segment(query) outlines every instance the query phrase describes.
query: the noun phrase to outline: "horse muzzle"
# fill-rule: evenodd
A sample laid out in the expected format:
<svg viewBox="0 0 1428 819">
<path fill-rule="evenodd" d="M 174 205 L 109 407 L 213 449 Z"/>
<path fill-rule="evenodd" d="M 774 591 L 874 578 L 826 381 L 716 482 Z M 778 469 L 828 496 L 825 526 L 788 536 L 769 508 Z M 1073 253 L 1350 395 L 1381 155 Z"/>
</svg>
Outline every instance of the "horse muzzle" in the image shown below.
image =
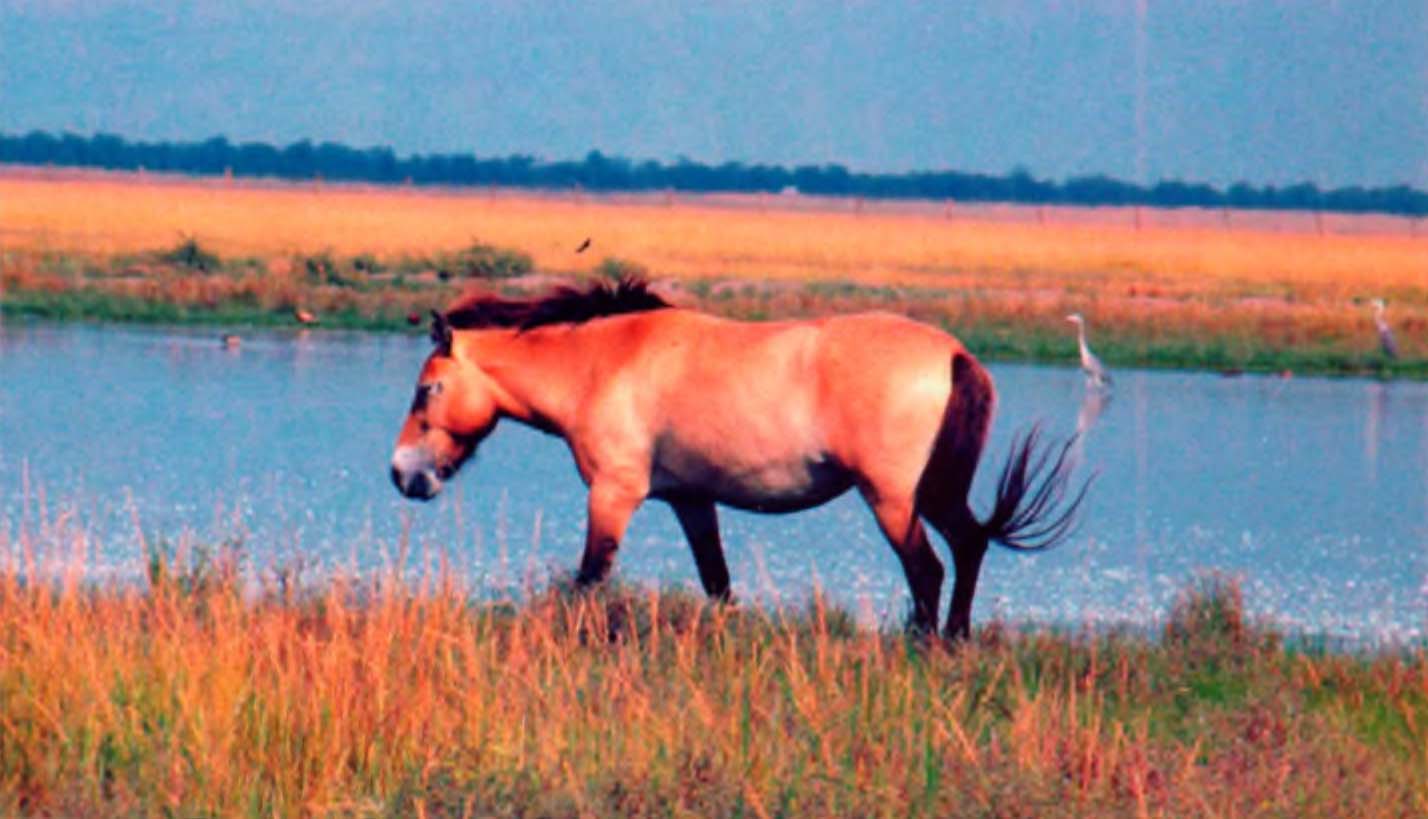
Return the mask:
<svg viewBox="0 0 1428 819">
<path fill-rule="evenodd" d="M 407 498 L 426 501 L 431 499 L 439 493 L 443 484 L 443 476 L 430 455 L 420 448 L 414 447 L 399 447 L 394 454 L 390 474 L 393 483 L 399 492 Z"/>
</svg>

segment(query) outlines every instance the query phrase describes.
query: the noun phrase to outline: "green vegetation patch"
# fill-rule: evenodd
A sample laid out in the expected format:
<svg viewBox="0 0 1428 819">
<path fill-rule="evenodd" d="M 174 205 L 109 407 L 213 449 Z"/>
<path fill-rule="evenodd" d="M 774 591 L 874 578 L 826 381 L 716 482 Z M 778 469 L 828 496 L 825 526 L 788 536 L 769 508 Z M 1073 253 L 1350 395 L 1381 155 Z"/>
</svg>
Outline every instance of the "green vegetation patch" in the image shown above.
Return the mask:
<svg viewBox="0 0 1428 819">
<path fill-rule="evenodd" d="M 223 258 L 190 236 L 173 246 L 148 253 L 103 259 L 47 253 L 22 256 L 6 253 L 0 308 L 5 314 L 57 319 L 263 325 L 292 324 L 296 308 L 319 313 L 321 326 L 388 330 L 409 327 L 409 317 L 444 305 L 471 279 L 493 281 L 507 296 L 528 293 L 520 278 L 535 271 L 529 254 L 476 241 L 461 250 L 428 255 L 381 258 L 367 252 L 345 257 L 328 250 L 294 255 L 286 259 Z M 846 282 L 775 283 L 702 280 L 685 282 L 683 303 L 735 318 L 758 321 L 874 309 L 891 311 L 946 328 L 983 360 L 1073 364 L 1079 359 L 1076 336 L 1063 317 L 1081 297 L 1063 294 L 1056 301 L 1028 306 L 998 294 L 913 287 L 870 286 Z M 1336 323 L 1301 327 L 1284 317 L 1265 318 L 1245 313 L 1230 320 L 1215 318 L 1225 305 L 1181 304 L 1190 319 L 1157 321 L 1135 314 L 1092 327 L 1092 346 L 1108 367 L 1193 369 L 1226 373 L 1319 373 L 1390 378 L 1428 379 L 1428 359 L 1414 353 L 1392 360 L 1371 345 L 1371 325 L 1355 336 Z M 637 262 L 609 256 L 596 265 L 594 275 L 610 279 L 651 275 Z"/>
<path fill-rule="evenodd" d="M 157 261 L 199 273 L 218 272 L 222 267 L 222 261 L 218 254 L 204 247 L 193 237 L 184 237 L 172 248 L 152 254 Z"/>
</svg>

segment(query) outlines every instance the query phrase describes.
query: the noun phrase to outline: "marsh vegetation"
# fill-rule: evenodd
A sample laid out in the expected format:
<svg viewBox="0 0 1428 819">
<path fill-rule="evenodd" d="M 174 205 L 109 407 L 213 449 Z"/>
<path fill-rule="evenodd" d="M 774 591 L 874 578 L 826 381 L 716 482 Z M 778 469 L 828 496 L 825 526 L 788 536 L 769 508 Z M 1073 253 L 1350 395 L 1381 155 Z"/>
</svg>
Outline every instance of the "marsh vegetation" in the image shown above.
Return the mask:
<svg viewBox="0 0 1428 819">
<path fill-rule="evenodd" d="M 1211 575 L 1188 585 L 1156 634 L 1017 630 L 993 621 L 955 648 L 863 627 L 818 597 L 797 610 L 714 605 L 677 590 L 622 585 L 582 594 L 554 585 L 519 603 L 475 598 L 440 568 L 415 579 L 386 573 L 305 582 L 280 570 L 245 576 L 240 559 L 222 549 L 155 556 L 140 584 L 85 584 L 59 566 L 51 582 L 35 582 L 34 543 L 17 543 L 0 577 L 0 811 L 19 814 L 190 815 L 719 815 L 723 816 L 1410 815 L 1428 810 L 1421 784 L 1428 771 L 1428 660 L 1420 648 L 1371 654 L 1331 653 L 1250 621 L 1235 584 Z"/>
<path fill-rule="evenodd" d="M 684 302 L 735 317 L 762 318 L 873 308 L 895 310 L 948 327 L 985 359 L 1071 362 L 1077 351 L 1063 316 L 1075 311 L 1086 315 L 1097 350 L 1111 367 L 1166 366 L 1258 371 L 1285 370 L 1420 376 L 1428 374 L 1428 296 L 1420 284 L 1428 236 L 1403 227 L 1379 229 L 1369 216 L 1326 232 L 1262 220 L 1235 227 L 1169 216 L 1131 225 L 1102 212 L 1061 209 L 1029 219 L 982 211 L 810 209 L 776 200 L 662 202 L 481 191 L 466 193 L 288 185 L 232 185 L 108 176 L 79 179 L 0 176 L 0 276 L 6 312 L 32 315 L 186 322 L 282 324 L 299 304 L 331 326 L 394 328 L 440 304 L 473 275 L 508 290 L 543 287 L 552 280 L 642 271 L 683 291 Z M 1368 305 L 1385 297 L 1402 355 L 1392 361 L 1380 353 Z M 593 239 L 589 251 L 575 252 L 584 237 Z"/>
</svg>

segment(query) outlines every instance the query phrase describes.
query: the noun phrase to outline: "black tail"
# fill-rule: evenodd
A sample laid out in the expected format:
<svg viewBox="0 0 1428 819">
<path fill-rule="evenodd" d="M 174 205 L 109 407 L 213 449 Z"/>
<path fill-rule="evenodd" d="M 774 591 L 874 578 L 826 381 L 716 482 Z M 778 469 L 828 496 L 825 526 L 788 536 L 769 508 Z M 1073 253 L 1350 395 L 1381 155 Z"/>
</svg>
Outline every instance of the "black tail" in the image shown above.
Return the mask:
<svg viewBox="0 0 1428 819">
<path fill-rule="evenodd" d="M 1059 446 L 1053 444 L 1041 449 L 1041 428 L 1038 422 L 1025 435 L 1014 437 L 1008 459 L 999 477 L 994 507 L 988 519 L 980 525 L 988 538 L 1010 549 L 1021 551 L 1041 551 L 1062 542 L 1075 528 L 1078 512 L 1092 481 L 1089 477 L 1074 494 L 1069 503 L 1063 505 L 1072 487 L 1068 455 L 1076 439 L 1075 435 Z"/>
<path fill-rule="evenodd" d="M 959 539 L 955 533 L 974 528 L 983 545 L 992 539 L 1013 550 L 1036 551 L 1051 547 L 1066 538 L 1076 526 L 1078 512 L 1092 481 L 1088 480 L 1072 495 L 1070 454 L 1077 438 L 1043 447 L 1040 424 L 1014 439 L 1008 459 L 999 477 L 994 507 L 986 522 L 978 521 L 966 504 L 992 419 L 995 393 L 989 376 L 968 354 L 960 352 L 953 357 L 951 397 L 945 410 L 943 424 L 918 491 L 919 506 L 938 521 L 939 529 L 951 540 Z"/>
</svg>

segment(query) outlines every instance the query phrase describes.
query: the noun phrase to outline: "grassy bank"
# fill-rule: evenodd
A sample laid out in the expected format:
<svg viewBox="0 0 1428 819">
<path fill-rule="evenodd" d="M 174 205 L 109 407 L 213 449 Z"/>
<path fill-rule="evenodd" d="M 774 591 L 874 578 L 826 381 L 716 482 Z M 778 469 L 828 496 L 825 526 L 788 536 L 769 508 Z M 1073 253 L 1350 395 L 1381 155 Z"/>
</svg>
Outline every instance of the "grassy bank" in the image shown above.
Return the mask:
<svg viewBox="0 0 1428 819">
<path fill-rule="evenodd" d="M 1278 635 L 1246 622 L 1236 588 L 1212 579 L 1187 588 L 1158 638 L 1014 632 L 993 623 L 955 650 L 856 628 L 846 614 L 815 604 L 797 613 L 710 606 L 682 592 L 615 587 L 587 596 L 552 589 L 521 605 L 475 602 L 453 581 L 333 580 L 301 592 L 277 583 L 241 593 L 230 562 L 184 567 L 155 562 L 145 587 L 25 586 L 14 566 L 0 574 L 0 813 L 39 815 L 415 815 L 967 816 L 1188 815 L 1402 816 L 1428 813 L 1428 659 L 1421 650 L 1362 656 L 1290 649 Z"/>
<path fill-rule="evenodd" d="M 786 282 L 731 279 L 664 279 L 662 284 L 676 302 L 736 318 L 760 319 L 811 316 L 868 309 L 893 310 L 945 327 L 986 360 L 1073 363 L 1078 355 L 1073 328 L 1063 317 L 1074 310 L 1089 316 L 1096 350 L 1111 367 L 1166 367 L 1222 371 L 1326 373 L 1428 378 L 1428 346 L 1417 342 L 1417 319 L 1400 327 L 1401 358 L 1392 361 L 1381 354 L 1366 313 L 1288 302 L 1256 311 L 1221 309 L 1199 298 L 1163 300 L 1146 312 L 1091 293 L 883 286 L 834 281 Z M 0 250 L 0 310 L 12 317 L 248 327 L 297 326 L 299 312 L 312 314 L 321 328 L 407 330 L 423 325 L 429 309 L 446 304 L 461 288 L 476 282 L 509 293 L 540 291 L 555 282 L 629 273 L 655 275 L 639 263 L 607 257 L 587 273 L 537 274 L 531 257 L 519 250 L 475 243 L 451 251 L 382 257 L 367 253 L 345 256 L 326 251 L 263 257 L 224 257 L 193 239 L 142 252 L 105 255 Z"/>
<path fill-rule="evenodd" d="M 440 304 L 472 274 L 514 289 L 638 268 L 678 290 L 681 302 L 737 317 L 763 318 L 871 308 L 895 309 L 946 326 L 988 359 L 1074 362 L 1075 342 L 1064 316 L 1073 310 L 1087 315 L 1095 347 L 1112 366 L 1162 366 L 1222 370 L 1321 372 L 1428 378 L 1428 232 L 1416 221 L 1340 216 L 1306 219 L 1289 214 L 1101 209 L 980 207 L 948 202 L 868 204 L 800 197 L 605 197 L 574 194 L 236 182 L 134 174 L 53 174 L 40 169 L 0 169 L 0 284 L 6 313 L 49 317 L 249 325 L 291 324 L 296 309 L 317 313 L 323 326 L 394 328 Z M 1392 363 L 1380 354 L 1368 302 L 1385 298 L 1403 357 Z"/>
</svg>

